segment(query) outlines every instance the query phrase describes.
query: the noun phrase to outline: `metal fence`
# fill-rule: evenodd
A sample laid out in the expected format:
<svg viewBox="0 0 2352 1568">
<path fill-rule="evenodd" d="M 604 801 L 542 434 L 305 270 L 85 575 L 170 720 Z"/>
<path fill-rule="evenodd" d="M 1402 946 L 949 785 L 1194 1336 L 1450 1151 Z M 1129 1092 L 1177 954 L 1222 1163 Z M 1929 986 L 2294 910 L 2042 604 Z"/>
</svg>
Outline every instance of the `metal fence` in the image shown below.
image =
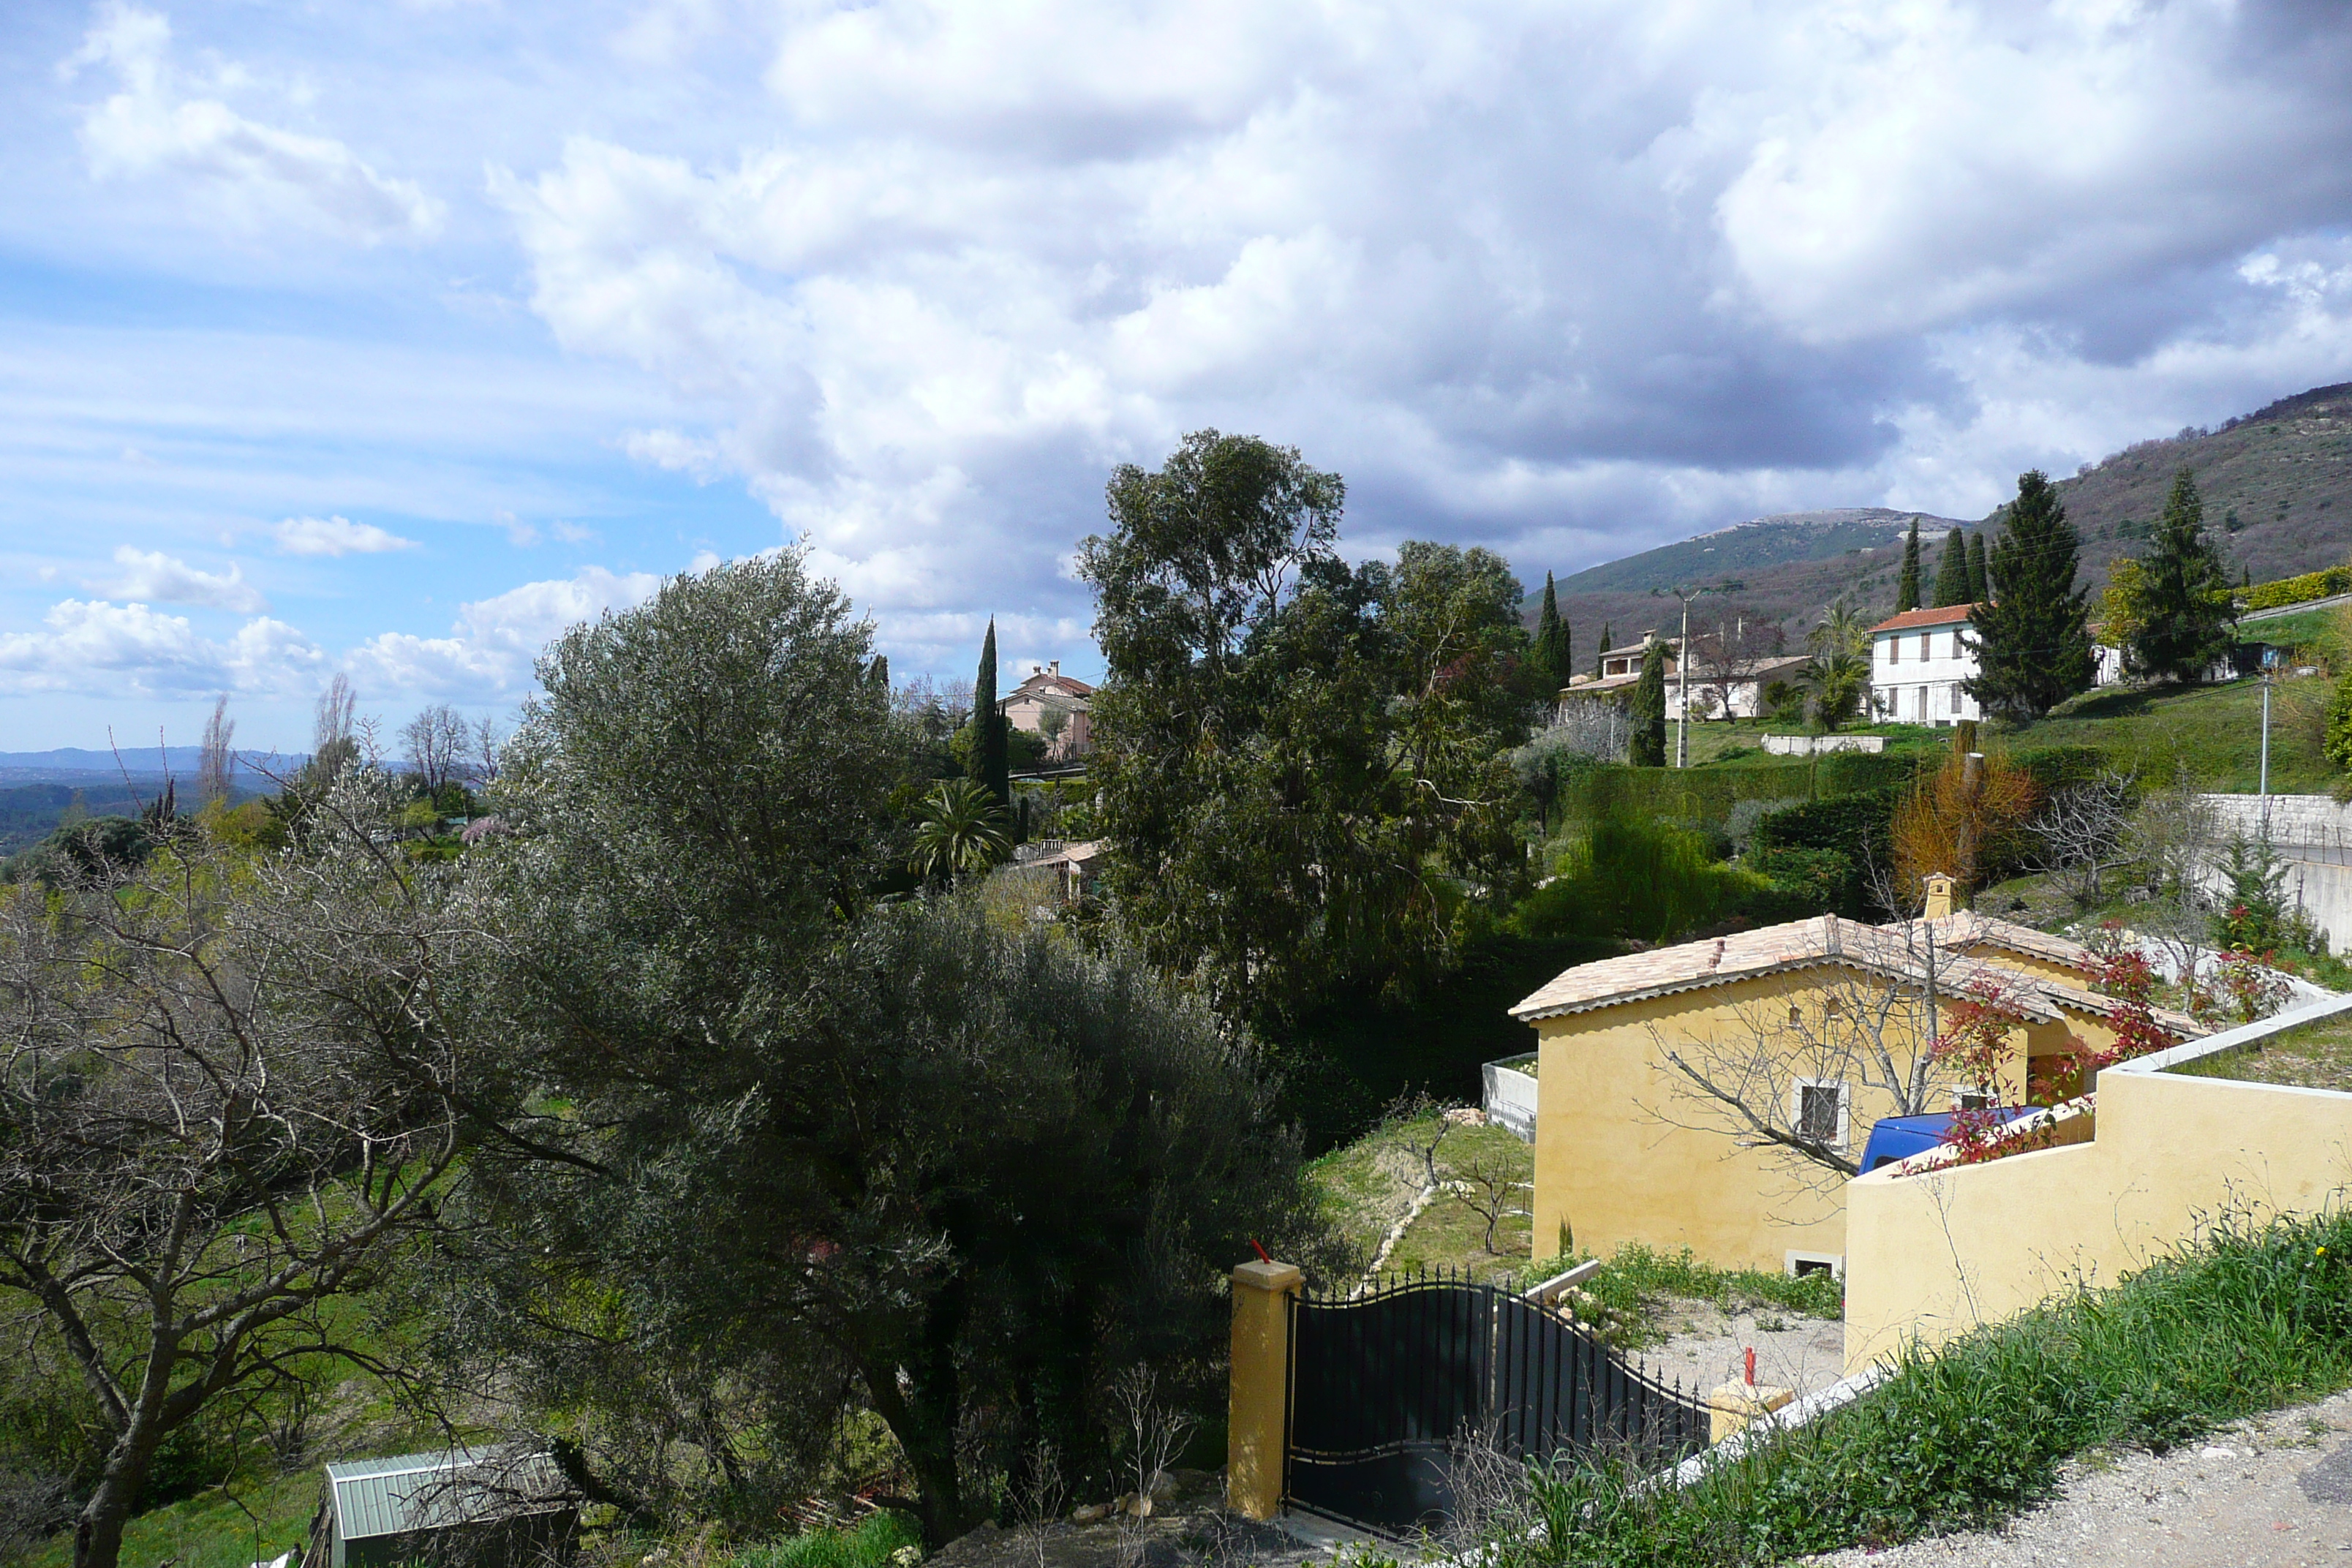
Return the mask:
<svg viewBox="0 0 2352 1568">
<path fill-rule="evenodd" d="M 1549 1307 L 1507 1289 L 1441 1271 L 1400 1277 L 1356 1297 L 1307 1296 L 1294 1300 L 1285 1495 L 1301 1508 L 1390 1534 L 1436 1526 L 1454 1512 L 1456 1460 L 1470 1448 L 1489 1450 L 1515 1462 L 1549 1463 L 1565 1453 L 1606 1451 L 1654 1468 L 1674 1463 L 1706 1441 L 1707 1412 L 1697 1394 L 1654 1377 Z"/>
</svg>

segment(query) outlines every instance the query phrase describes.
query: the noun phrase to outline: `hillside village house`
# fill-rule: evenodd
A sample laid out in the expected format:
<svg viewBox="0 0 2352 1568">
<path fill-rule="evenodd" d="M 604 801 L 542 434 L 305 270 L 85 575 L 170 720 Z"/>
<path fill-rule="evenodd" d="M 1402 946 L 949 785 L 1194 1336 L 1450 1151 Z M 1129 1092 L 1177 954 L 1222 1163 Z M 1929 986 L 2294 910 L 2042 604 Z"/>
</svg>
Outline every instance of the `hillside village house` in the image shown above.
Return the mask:
<svg viewBox="0 0 2352 1568">
<path fill-rule="evenodd" d="M 1047 733 L 1049 711 L 1060 713 L 1060 732 L 1050 744 L 1047 757 L 1058 761 L 1082 755 L 1091 749 L 1090 722 L 1090 699 L 1095 689 L 1090 684 L 1061 674 L 1058 659 L 1044 665 L 1032 664 L 1032 673 L 998 703 L 999 710 L 1016 729 L 1037 734 Z"/>
<path fill-rule="evenodd" d="M 1703 649 L 1690 671 L 1689 690 L 1693 721 L 1731 718 L 1754 719 L 1768 712 L 1763 691 L 1776 682 L 1795 682 L 1808 660 L 1800 656 L 1775 656 L 1738 659 L 1719 668 L 1706 661 Z M 1638 643 L 1603 650 L 1598 660 L 1599 676 L 1578 676 L 1557 694 L 1559 700 L 1627 695 L 1638 681 L 1647 649 L 1654 643 L 1664 643 L 1666 686 L 1666 716 L 1671 720 L 1681 718 L 1680 664 L 1681 638 L 1659 638 L 1654 631 L 1645 631 Z"/>
<path fill-rule="evenodd" d="M 1941 726 L 1982 717 L 1979 706 L 1960 685 L 1979 673 L 1979 660 L 1969 640 L 1973 634 L 1973 604 L 1900 613 L 1871 628 L 1871 706 L 1874 715 L 1900 721 Z"/>
<path fill-rule="evenodd" d="M 1796 1156 L 1714 1091 L 1747 1104 L 1768 1127 L 1814 1138 L 1856 1162 L 1877 1120 L 1896 1110 L 1889 1078 L 1927 1089 L 1927 1110 L 1954 1110 L 1974 1089 L 1928 1060 L 1938 1009 L 1977 988 L 1996 988 L 2023 1018 L 1998 1081 L 2002 1104 L 2023 1104 L 2027 1082 L 2114 1045 L 2113 1002 L 2091 990 L 2095 960 L 2076 943 L 1971 912 L 1952 913 L 1948 881 L 1932 879 L 1928 919 L 1879 927 L 1827 916 L 1588 963 L 1568 970 L 1510 1010 L 1538 1033 L 1538 1091 L 1533 1208 L 1535 1249 L 1548 1254 L 1568 1237 L 1579 1250 L 1604 1256 L 1629 1241 L 1692 1251 L 1724 1268 L 1843 1270 L 1846 1182 L 1832 1168 Z M 2181 1039 L 2201 1031 L 2183 1015 L 2158 1014 L 2158 1024 Z"/>
</svg>

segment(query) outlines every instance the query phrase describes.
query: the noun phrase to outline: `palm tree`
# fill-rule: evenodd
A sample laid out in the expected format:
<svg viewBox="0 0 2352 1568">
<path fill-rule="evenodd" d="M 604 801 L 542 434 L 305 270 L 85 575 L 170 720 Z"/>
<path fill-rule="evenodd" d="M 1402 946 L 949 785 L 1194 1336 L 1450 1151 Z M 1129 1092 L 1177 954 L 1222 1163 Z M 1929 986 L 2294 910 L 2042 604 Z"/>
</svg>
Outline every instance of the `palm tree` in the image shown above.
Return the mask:
<svg viewBox="0 0 2352 1568">
<path fill-rule="evenodd" d="M 922 801 L 910 867 L 928 878 L 954 879 L 968 872 L 984 871 L 1003 858 L 1010 847 L 1003 808 L 990 791 L 971 779 L 950 779 L 938 784 Z"/>
<path fill-rule="evenodd" d="M 1811 656 L 1802 677 L 1813 691 L 1817 716 L 1824 730 L 1834 731 L 1856 710 L 1869 679 L 1869 627 L 1843 597 L 1832 605 L 1808 636 Z"/>
</svg>

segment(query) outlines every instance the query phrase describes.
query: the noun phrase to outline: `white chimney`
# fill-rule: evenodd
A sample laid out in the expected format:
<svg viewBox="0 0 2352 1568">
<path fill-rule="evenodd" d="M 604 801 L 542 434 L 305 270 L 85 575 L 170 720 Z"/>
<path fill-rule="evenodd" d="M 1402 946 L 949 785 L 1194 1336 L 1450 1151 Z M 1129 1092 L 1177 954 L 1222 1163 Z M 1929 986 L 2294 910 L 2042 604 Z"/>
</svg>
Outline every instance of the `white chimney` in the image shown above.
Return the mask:
<svg viewBox="0 0 2352 1568">
<path fill-rule="evenodd" d="M 1055 678 L 1059 678 L 1059 660 L 1055 659 L 1050 663 L 1049 673 Z"/>
</svg>

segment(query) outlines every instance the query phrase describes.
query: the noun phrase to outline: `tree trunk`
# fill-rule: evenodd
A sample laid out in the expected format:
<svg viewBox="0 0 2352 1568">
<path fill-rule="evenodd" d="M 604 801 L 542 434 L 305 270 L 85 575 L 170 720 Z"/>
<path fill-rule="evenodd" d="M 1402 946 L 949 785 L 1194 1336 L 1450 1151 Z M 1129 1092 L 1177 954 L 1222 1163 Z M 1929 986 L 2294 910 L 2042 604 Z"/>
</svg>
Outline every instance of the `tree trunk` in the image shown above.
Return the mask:
<svg viewBox="0 0 2352 1568">
<path fill-rule="evenodd" d="M 73 1568 L 118 1568 L 124 1528 L 142 1489 L 161 1434 L 142 1434 L 134 1429 L 117 1442 L 90 1496 L 76 1519 Z"/>
</svg>

